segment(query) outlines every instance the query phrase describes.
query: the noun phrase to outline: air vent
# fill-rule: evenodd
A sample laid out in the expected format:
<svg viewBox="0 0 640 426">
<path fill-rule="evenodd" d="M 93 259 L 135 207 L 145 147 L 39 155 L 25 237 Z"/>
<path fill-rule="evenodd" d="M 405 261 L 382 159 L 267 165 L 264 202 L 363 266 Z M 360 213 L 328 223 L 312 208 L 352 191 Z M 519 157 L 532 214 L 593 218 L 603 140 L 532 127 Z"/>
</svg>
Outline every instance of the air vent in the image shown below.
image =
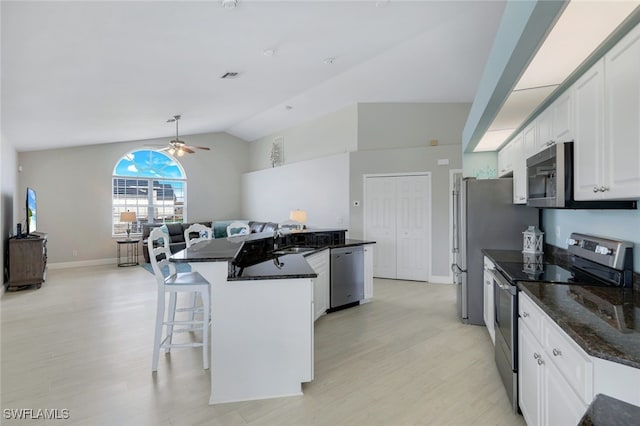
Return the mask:
<svg viewBox="0 0 640 426">
<path fill-rule="evenodd" d="M 228 72 L 221 76 L 222 79 L 233 79 L 238 77 L 239 75 L 239 73 L 237 72 Z"/>
</svg>

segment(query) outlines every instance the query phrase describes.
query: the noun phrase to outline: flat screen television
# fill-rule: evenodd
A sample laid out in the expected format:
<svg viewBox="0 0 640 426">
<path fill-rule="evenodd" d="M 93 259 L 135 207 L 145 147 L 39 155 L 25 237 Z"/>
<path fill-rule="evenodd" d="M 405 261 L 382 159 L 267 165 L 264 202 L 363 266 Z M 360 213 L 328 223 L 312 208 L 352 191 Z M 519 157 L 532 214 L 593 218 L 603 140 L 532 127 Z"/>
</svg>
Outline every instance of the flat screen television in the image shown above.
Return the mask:
<svg viewBox="0 0 640 426">
<path fill-rule="evenodd" d="M 27 235 L 35 233 L 37 230 L 36 193 L 34 189 L 28 187 L 26 193 L 26 233 Z"/>
</svg>

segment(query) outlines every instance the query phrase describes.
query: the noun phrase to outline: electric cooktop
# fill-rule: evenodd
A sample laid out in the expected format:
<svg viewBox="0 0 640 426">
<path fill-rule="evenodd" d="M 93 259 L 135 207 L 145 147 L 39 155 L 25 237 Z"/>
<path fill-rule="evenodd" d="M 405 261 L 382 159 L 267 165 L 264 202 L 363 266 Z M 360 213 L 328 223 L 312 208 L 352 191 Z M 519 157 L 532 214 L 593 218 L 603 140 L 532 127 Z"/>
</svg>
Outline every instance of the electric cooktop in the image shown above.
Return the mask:
<svg viewBox="0 0 640 426">
<path fill-rule="evenodd" d="M 526 264 L 519 262 L 498 262 L 497 266 L 506 276 L 512 283 L 516 281 L 541 281 L 557 283 L 569 283 L 574 282 L 574 273 L 571 271 L 561 266 L 553 264 L 547 264 L 539 265 L 538 268 L 542 268 L 535 271 L 535 272 L 526 270 Z"/>
</svg>

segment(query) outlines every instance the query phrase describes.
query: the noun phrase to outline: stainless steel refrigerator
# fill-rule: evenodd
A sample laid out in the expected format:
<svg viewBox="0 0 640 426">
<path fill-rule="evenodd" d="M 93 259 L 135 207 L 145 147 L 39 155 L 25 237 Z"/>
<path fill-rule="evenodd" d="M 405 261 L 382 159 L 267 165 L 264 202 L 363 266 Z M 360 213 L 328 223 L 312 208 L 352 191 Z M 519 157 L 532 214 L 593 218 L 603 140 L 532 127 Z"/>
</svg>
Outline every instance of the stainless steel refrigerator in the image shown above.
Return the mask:
<svg viewBox="0 0 640 426">
<path fill-rule="evenodd" d="M 513 178 L 486 179 L 463 178 L 459 175 L 454 183 L 453 198 L 453 245 L 454 261 L 452 268 L 457 289 L 457 307 L 459 316 L 465 324 L 483 325 L 483 256 L 482 249 L 504 249 L 523 250 L 523 232 L 531 225 L 539 226 L 539 209 L 525 206 L 527 205 L 513 205 Z"/>
</svg>

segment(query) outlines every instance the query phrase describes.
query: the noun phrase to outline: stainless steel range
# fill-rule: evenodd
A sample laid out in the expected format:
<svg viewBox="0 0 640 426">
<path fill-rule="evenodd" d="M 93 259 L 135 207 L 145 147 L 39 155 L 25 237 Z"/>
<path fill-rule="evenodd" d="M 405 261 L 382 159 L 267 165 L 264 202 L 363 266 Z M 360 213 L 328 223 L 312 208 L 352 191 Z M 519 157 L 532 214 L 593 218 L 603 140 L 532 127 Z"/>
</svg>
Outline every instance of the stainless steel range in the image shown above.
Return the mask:
<svg viewBox="0 0 640 426">
<path fill-rule="evenodd" d="M 566 267 L 552 264 L 543 264 L 539 270 L 531 272 L 524 263 L 495 261 L 498 273 L 494 273 L 495 329 L 495 359 L 497 367 L 512 404 L 513 412 L 518 411 L 517 383 L 518 361 L 518 291 L 516 285 L 518 281 L 533 281 L 627 288 L 632 288 L 633 262 L 633 243 L 624 241 L 576 233 L 572 233 L 568 241 L 568 250 L 570 254 Z"/>
</svg>

